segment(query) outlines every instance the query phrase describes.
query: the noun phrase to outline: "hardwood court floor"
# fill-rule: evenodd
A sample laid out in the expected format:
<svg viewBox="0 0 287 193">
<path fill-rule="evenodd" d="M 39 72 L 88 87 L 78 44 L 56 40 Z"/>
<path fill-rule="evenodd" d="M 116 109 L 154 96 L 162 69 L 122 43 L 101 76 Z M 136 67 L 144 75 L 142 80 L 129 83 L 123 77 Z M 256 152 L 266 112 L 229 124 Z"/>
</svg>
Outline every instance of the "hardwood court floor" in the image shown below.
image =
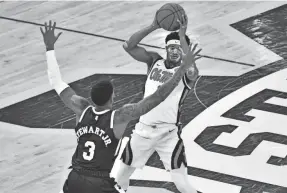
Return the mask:
<svg viewBox="0 0 287 193">
<path fill-rule="evenodd" d="M 96 37 L 100 35 L 125 40 L 134 32 L 151 23 L 155 13 L 163 4 L 163 2 L 134 1 L 130 2 L 101 2 L 59 1 L 49 2 L 43 1 L 31 2 L 21 1 L 19 2 L 2 2 L 0 6 L 2 19 L 0 21 L 0 53 L 2 64 L 0 86 L 0 108 L 50 90 L 47 80 L 44 47 L 38 24 L 42 24 L 46 21 L 51 20 L 57 21 L 59 27 L 88 33 L 90 35 L 63 30 L 63 34 L 56 45 L 57 55 L 64 80 L 71 82 L 97 73 L 114 74 L 145 74 L 146 66 L 136 62 L 123 51 L 121 41 L 116 41 L 109 38 Z M 228 26 L 233 23 L 268 10 L 283 4 L 285 2 L 178 2 L 185 8 L 190 21 L 188 28 L 188 33 L 194 41 L 198 41 L 203 48 L 203 55 L 234 61 L 230 62 L 205 58 L 198 63 L 201 75 L 237 76 L 243 73 L 275 61 L 282 58 L 269 51 L 263 46 L 251 41 L 239 32 Z M 164 47 L 164 37 L 168 32 L 161 29 L 144 39 L 143 43 L 161 47 Z M 18 19 L 23 22 L 8 21 L 8 18 Z M 163 50 L 155 49 L 163 54 Z M 23 23 L 28 21 L 34 24 Z"/>
<path fill-rule="evenodd" d="M 49 86 L 46 74 L 45 52 L 38 26 L 49 19 L 56 20 L 63 33 L 58 42 L 56 50 L 63 77 L 80 94 L 88 98 L 91 85 L 102 77 L 108 77 L 114 81 L 117 93 L 115 103 L 115 108 L 131 101 L 138 101 L 142 96 L 142 91 L 145 78 L 146 67 L 130 58 L 122 49 L 122 41 L 126 39 L 135 31 L 149 24 L 152 20 L 155 12 L 164 2 L 56 2 L 0 2 L 0 91 L 0 190 L 5 193 L 55 192 L 59 191 L 66 176 L 68 163 L 76 143 L 72 128 L 75 122 L 73 113 L 66 108 Z M 285 41 L 277 42 L 287 37 L 284 33 L 284 25 L 287 11 L 285 6 L 279 9 L 271 10 L 286 3 L 282 2 L 179 2 L 186 10 L 189 20 L 188 33 L 194 41 L 198 41 L 203 49 L 204 58 L 198 62 L 201 77 L 196 88 L 197 93 L 191 92 L 185 104 L 182 120 L 185 126 L 209 106 L 241 87 L 286 67 L 285 56 Z M 230 171 L 225 173 L 219 170 L 207 169 L 214 165 L 207 165 L 201 168 L 193 164 L 202 158 L 197 154 L 190 159 L 188 151 L 189 173 L 197 189 L 205 193 L 228 191 L 228 193 L 279 192 L 286 192 L 286 185 L 280 181 L 257 178 L 240 174 L 237 176 Z M 158 156 L 154 154 L 143 171 L 139 171 L 132 177 L 130 193 L 141 193 L 145 192 L 158 193 L 170 190 L 176 191 L 167 174 L 163 171 Z M 165 31 L 159 30 L 143 40 L 147 48 L 164 54 L 164 50 L 150 46 L 164 47 Z M 277 162 L 272 162 L 273 165 L 284 165 L 286 160 L 282 159 Z M 242 174 L 245 171 L 239 160 L 238 166 L 242 167 Z M 220 160 L 215 160 L 215 164 L 220 165 Z M 128 127 L 132 130 L 134 122 Z M 247 112 L 244 107 L 241 112 Z M 222 147 L 215 150 L 220 152 Z M 269 12 L 257 15 L 269 10 Z"/>
</svg>

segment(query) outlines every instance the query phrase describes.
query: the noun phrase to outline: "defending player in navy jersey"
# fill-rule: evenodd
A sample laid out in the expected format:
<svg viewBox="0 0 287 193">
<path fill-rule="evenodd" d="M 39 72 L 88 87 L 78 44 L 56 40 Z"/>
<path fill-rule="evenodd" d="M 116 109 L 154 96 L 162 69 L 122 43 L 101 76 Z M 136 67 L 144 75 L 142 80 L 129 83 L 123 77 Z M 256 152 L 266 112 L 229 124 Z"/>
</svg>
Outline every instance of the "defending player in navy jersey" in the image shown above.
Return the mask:
<svg viewBox="0 0 287 193">
<path fill-rule="evenodd" d="M 72 159 L 72 169 L 64 185 L 63 192 L 66 193 L 114 193 L 123 191 L 110 176 L 111 171 L 119 142 L 129 122 L 140 117 L 164 101 L 177 85 L 184 75 L 186 71 L 191 65 L 190 61 L 194 61 L 200 50 L 195 52 L 196 46 L 188 49 L 183 59 L 183 63 L 171 79 L 159 87 L 156 92 L 137 103 L 132 104 L 128 104 L 118 109 L 113 109 L 112 104 L 113 104 L 114 88 L 110 81 L 102 81 L 93 86 L 91 90 L 91 99 L 94 104 L 91 103 L 86 99 L 76 94 L 74 90 L 62 80 L 58 64 L 55 56 L 54 45 L 61 34 L 55 35 L 54 30 L 57 24 L 50 21 L 49 24 L 45 23 L 45 29 L 41 29 L 46 47 L 46 53 L 48 70 L 48 77 L 50 83 L 67 107 L 73 110 L 76 115 L 76 119 L 77 123 L 75 128 L 78 144 Z"/>
<path fill-rule="evenodd" d="M 167 171 L 170 171 L 171 177 L 177 188 L 182 193 L 195 193 L 197 192 L 191 185 L 188 178 L 187 169 L 187 163 L 185 155 L 185 148 L 182 140 L 180 136 L 181 130 L 180 115 L 184 99 L 192 88 L 198 76 L 198 70 L 194 62 L 199 56 L 195 60 L 189 61 L 191 65 L 187 72 L 177 86 L 167 98 L 167 99 L 147 113 L 140 117 L 139 121 L 136 125 L 133 133 L 122 154 L 121 160 L 117 163 L 118 168 L 114 175 L 117 181 L 123 189 L 127 189 L 129 184 L 129 179 L 136 168 L 142 168 L 150 157 L 156 150 Z M 135 33 L 125 42 L 123 46 L 127 53 L 136 60 L 147 64 L 148 68 L 147 79 L 145 85 L 144 98 L 148 97 L 157 91 L 157 88 L 162 85 L 168 80 L 175 75 L 176 70 L 180 68 L 183 63 L 182 50 L 186 52 L 190 43 L 189 37 L 185 35 L 187 26 L 187 16 L 183 15 L 180 19 L 180 28 L 179 32 L 172 32 L 165 38 L 166 48 L 166 59 L 163 59 L 158 53 L 148 51 L 144 48 L 137 45 L 146 36 L 160 27 L 155 16 L 153 24 Z"/>
</svg>

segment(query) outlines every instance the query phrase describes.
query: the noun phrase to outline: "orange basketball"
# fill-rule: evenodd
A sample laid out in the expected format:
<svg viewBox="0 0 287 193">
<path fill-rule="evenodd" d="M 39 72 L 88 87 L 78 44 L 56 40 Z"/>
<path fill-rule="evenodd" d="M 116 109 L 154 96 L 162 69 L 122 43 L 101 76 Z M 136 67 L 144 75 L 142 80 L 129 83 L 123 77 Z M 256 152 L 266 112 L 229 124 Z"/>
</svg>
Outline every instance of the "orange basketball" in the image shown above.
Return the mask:
<svg viewBox="0 0 287 193">
<path fill-rule="evenodd" d="M 160 8 L 157 13 L 156 16 L 157 21 L 161 28 L 162 28 L 168 31 L 174 31 L 178 30 L 180 26 L 176 19 L 179 19 L 179 21 L 184 13 L 185 15 L 185 12 L 183 8 L 179 5 L 175 3 L 167 3 Z"/>
</svg>

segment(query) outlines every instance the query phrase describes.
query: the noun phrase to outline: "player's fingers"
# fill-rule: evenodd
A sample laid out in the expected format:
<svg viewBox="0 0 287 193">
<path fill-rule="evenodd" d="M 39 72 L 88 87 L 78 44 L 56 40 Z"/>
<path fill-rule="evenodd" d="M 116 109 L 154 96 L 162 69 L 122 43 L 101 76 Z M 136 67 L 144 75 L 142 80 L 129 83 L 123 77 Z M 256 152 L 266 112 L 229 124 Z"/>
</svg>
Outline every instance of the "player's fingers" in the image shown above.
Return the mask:
<svg viewBox="0 0 287 193">
<path fill-rule="evenodd" d="M 182 23 L 185 24 L 186 22 L 186 20 L 184 14 L 182 14 Z"/>
<path fill-rule="evenodd" d="M 187 26 L 187 21 L 188 23 L 187 18 L 187 17 L 185 13 L 183 15 L 182 13 L 182 17 L 183 25 L 186 26 Z"/>
<path fill-rule="evenodd" d="M 53 25 L 52 30 L 54 31 L 56 27 L 56 22 L 54 22 Z"/>
<path fill-rule="evenodd" d="M 44 26 L 45 24 L 45 30 L 47 33 L 48 29 L 47 22 L 45 22 Z"/>
<path fill-rule="evenodd" d="M 198 56 L 194 58 L 196 59 L 194 60 L 197 60 L 201 58 L 202 58 L 202 56 Z"/>
<path fill-rule="evenodd" d="M 49 30 L 53 29 L 52 28 L 52 22 L 53 21 L 49 20 Z"/>
<path fill-rule="evenodd" d="M 202 50 L 203 49 L 200 49 L 193 55 L 197 56 Z"/>
<path fill-rule="evenodd" d="M 184 16 L 186 24 L 188 24 L 188 18 L 186 14 Z"/>
<path fill-rule="evenodd" d="M 56 40 L 59 38 L 62 33 L 61 31 L 60 34 L 59 32 L 56 38 Z"/>
<path fill-rule="evenodd" d="M 44 32 L 41 26 L 40 29 L 40 30 L 43 36 L 44 36 Z"/>
<path fill-rule="evenodd" d="M 197 43 L 193 45 L 195 46 L 192 48 L 192 53 L 194 53 L 194 51 L 195 51 L 198 44 Z"/>
<path fill-rule="evenodd" d="M 178 18 L 177 21 L 178 22 L 181 27 L 182 25 L 182 23 Z"/>
<path fill-rule="evenodd" d="M 191 42 L 188 47 L 189 47 L 188 51 L 190 52 L 192 48 L 193 44 Z"/>
</svg>

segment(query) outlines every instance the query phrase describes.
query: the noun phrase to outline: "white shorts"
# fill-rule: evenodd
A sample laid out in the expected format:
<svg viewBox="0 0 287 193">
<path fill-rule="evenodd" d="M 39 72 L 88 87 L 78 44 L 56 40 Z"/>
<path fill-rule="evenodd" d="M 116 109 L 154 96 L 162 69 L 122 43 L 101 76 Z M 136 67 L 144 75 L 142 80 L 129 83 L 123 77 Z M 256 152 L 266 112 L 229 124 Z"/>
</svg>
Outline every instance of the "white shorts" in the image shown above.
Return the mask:
<svg viewBox="0 0 287 193">
<path fill-rule="evenodd" d="M 182 139 L 178 135 L 178 130 L 177 126 L 169 124 L 160 125 L 156 128 L 149 126 L 139 122 L 137 123 L 134 131 L 121 156 L 122 161 L 126 164 L 136 168 L 142 168 L 146 163 L 155 150 L 159 155 L 166 169 L 167 170 L 178 169 L 183 164 L 187 165 L 185 154 L 185 150 L 184 145 Z"/>
</svg>

